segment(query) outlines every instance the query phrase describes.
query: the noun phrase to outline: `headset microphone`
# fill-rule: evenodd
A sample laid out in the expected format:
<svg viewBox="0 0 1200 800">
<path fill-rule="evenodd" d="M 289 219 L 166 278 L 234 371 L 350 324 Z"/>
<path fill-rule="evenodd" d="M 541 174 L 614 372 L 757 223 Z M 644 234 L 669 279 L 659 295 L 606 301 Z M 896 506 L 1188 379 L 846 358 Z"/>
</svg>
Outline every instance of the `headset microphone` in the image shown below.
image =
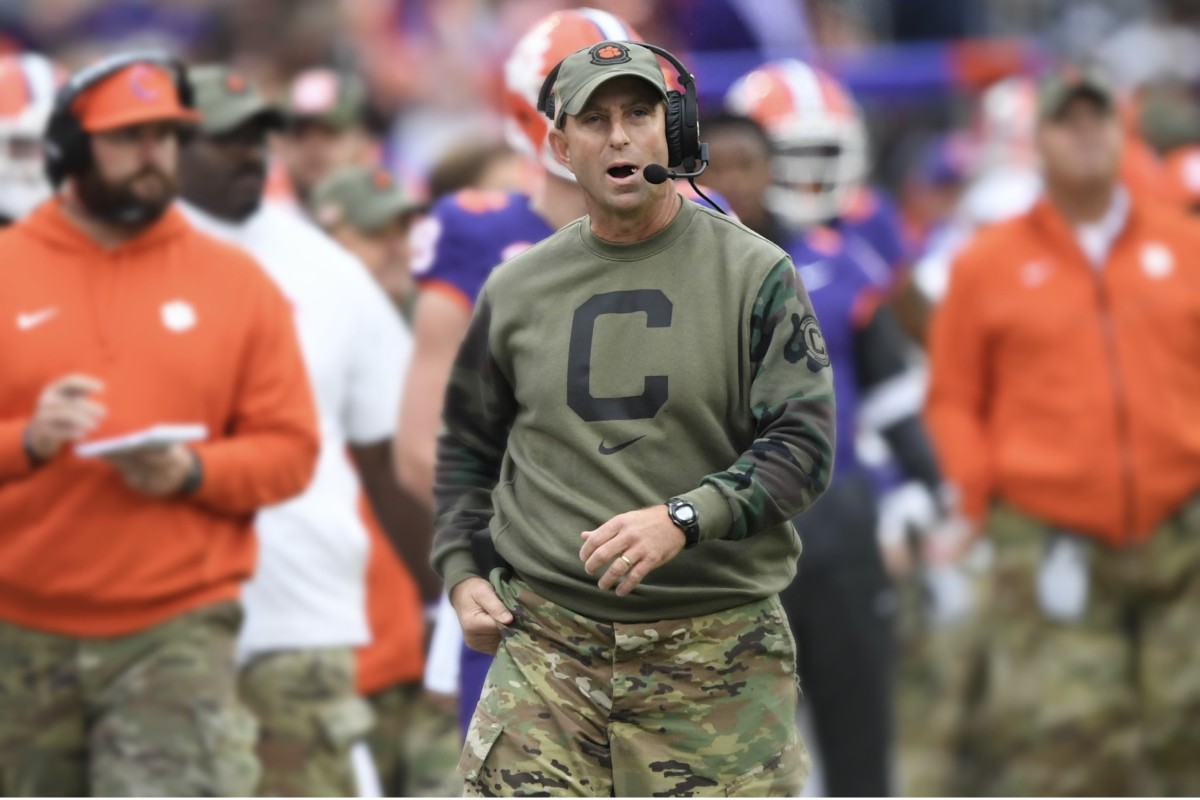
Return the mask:
<svg viewBox="0 0 1200 800">
<path fill-rule="evenodd" d="M 708 143 L 700 143 L 699 169 L 691 171 L 668 169 L 659 164 L 649 164 L 642 171 L 643 176 L 649 183 L 657 185 L 663 183 L 668 179 L 692 179 L 702 174 L 707 168 L 709 162 L 708 155 Z"/>
<path fill-rule="evenodd" d="M 651 184 L 658 185 L 669 179 L 675 179 L 686 178 L 695 192 L 711 206 L 723 214 L 727 213 L 719 205 L 706 195 L 696 184 L 695 178 L 706 170 L 709 162 L 707 143 L 700 143 L 699 169 L 691 171 L 670 170 L 657 163 L 647 165 L 642 171 L 643 178 Z"/>
</svg>

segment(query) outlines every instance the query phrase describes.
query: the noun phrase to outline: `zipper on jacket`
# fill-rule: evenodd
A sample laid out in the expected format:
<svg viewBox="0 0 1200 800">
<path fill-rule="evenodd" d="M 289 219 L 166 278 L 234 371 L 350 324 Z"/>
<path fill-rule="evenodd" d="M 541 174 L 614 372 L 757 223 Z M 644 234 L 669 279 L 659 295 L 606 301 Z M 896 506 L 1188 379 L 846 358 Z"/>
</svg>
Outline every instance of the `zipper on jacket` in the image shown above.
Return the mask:
<svg viewBox="0 0 1200 800">
<path fill-rule="evenodd" d="M 1127 546 L 1133 542 L 1136 521 L 1135 504 L 1136 491 L 1128 404 L 1127 397 L 1121 375 L 1112 309 L 1102 275 L 1096 271 L 1094 276 L 1100 313 L 1100 321 L 1110 366 L 1110 372 L 1115 404 L 1116 429 L 1120 454 L 1123 482 L 1125 531 L 1122 543 Z"/>
</svg>

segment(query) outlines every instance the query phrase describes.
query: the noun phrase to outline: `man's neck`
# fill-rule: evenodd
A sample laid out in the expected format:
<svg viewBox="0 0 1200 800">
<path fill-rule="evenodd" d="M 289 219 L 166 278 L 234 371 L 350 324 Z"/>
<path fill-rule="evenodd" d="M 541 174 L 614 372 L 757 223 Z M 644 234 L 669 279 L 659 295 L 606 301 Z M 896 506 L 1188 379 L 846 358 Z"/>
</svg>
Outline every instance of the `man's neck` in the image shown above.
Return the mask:
<svg viewBox="0 0 1200 800">
<path fill-rule="evenodd" d="M 1074 227 L 1096 223 L 1104 218 L 1111 208 L 1116 195 L 1116 184 L 1112 183 L 1099 187 L 1066 187 L 1048 182 L 1046 188 L 1047 194 L 1052 203 L 1069 223 Z"/>
<path fill-rule="evenodd" d="M 241 226 L 257 213 L 261 205 L 249 213 L 238 216 L 230 215 L 227 209 L 218 207 L 214 204 L 205 203 L 196 198 L 182 195 L 181 199 L 193 209 L 220 223 L 233 227 Z"/>
<path fill-rule="evenodd" d="M 682 206 L 683 198 L 671 187 L 671 192 L 656 199 L 646 212 L 628 216 L 602 212 L 589 202 L 591 232 L 598 238 L 608 242 L 626 244 L 642 241 L 650 238 L 664 229 L 674 220 Z"/>
<path fill-rule="evenodd" d="M 572 221 L 588 213 L 583 193 L 576 183 L 546 172 L 541 182 L 534 190 L 531 197 L 530 208 L 554 230 L 559 230 Z"/>
<path fill-rule="evenodd" d="M 68 186 L 61 194 L 62 201 L 61 207 L 69 221 L 103 248 L 110 249 L 117 247 L 142 233 L 147 226 L 130 227 L 117 225 L 100 220 L 88 213 L 72 187 Z"/>
</svg>

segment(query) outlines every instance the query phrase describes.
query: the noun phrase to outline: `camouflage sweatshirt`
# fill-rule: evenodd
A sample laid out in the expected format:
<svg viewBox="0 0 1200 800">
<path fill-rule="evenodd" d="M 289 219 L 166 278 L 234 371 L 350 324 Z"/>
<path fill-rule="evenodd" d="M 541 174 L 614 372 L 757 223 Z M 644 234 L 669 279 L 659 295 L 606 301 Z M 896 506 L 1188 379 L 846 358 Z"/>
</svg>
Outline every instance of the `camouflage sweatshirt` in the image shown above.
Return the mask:
<svg viewBox="0 0 1200 800">
<path fill-rule="evenodd" d="M 676 218 L 654 237 L 630 245 L 595 238 L 585 217 L 497 268 L 485 284 L 450 378 L 438 451 L 436 487 L 438 518 L 433 563 L 449 588 L 479 572 L 470 552 L 471 533 L 488 529 L 498 552 L 537 593 L 585 617 L 618 622 L 665 620 L 712 613 L 776 594 L 792 580 L 801 544 L 789 520 L 814 502 L 830 480 L 834 438 L 834 400 L 827 352 L 812 307 L 791 261 L 782 250 L 725 216 L 684 201 Z M 626 598 L 599 589 L 580 561 L 581 534 L 626 511 L 663 503 L 675 495 L 690 500 L 698 509 L 701 541 L 652 573 Z"/>
</svg>

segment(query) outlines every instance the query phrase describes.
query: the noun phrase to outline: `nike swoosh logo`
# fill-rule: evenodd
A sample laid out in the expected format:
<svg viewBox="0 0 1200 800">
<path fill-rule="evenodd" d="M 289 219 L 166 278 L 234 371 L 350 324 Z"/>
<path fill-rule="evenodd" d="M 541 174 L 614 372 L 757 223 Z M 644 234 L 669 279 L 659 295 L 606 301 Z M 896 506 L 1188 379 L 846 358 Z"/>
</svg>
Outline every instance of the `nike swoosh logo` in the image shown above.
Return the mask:
<svg viewBox="0 0 1200 800">
<path fill-rule="evenodd" d="M 646 435 L 642 435 L 612 447 L 607 447 L 602 439 L 597 451 L 602 455 L 611 455 L 619 452 L 629 447 L 642 439 Z"/>
<path fill-rule="evenodd" d="M 25 331 L 38 326 L 56 316 L 58 309 L 53 307 L 30 313 L 18 313 L 16 320 L 16 324 L 19 330 Z"/>
</svg>

